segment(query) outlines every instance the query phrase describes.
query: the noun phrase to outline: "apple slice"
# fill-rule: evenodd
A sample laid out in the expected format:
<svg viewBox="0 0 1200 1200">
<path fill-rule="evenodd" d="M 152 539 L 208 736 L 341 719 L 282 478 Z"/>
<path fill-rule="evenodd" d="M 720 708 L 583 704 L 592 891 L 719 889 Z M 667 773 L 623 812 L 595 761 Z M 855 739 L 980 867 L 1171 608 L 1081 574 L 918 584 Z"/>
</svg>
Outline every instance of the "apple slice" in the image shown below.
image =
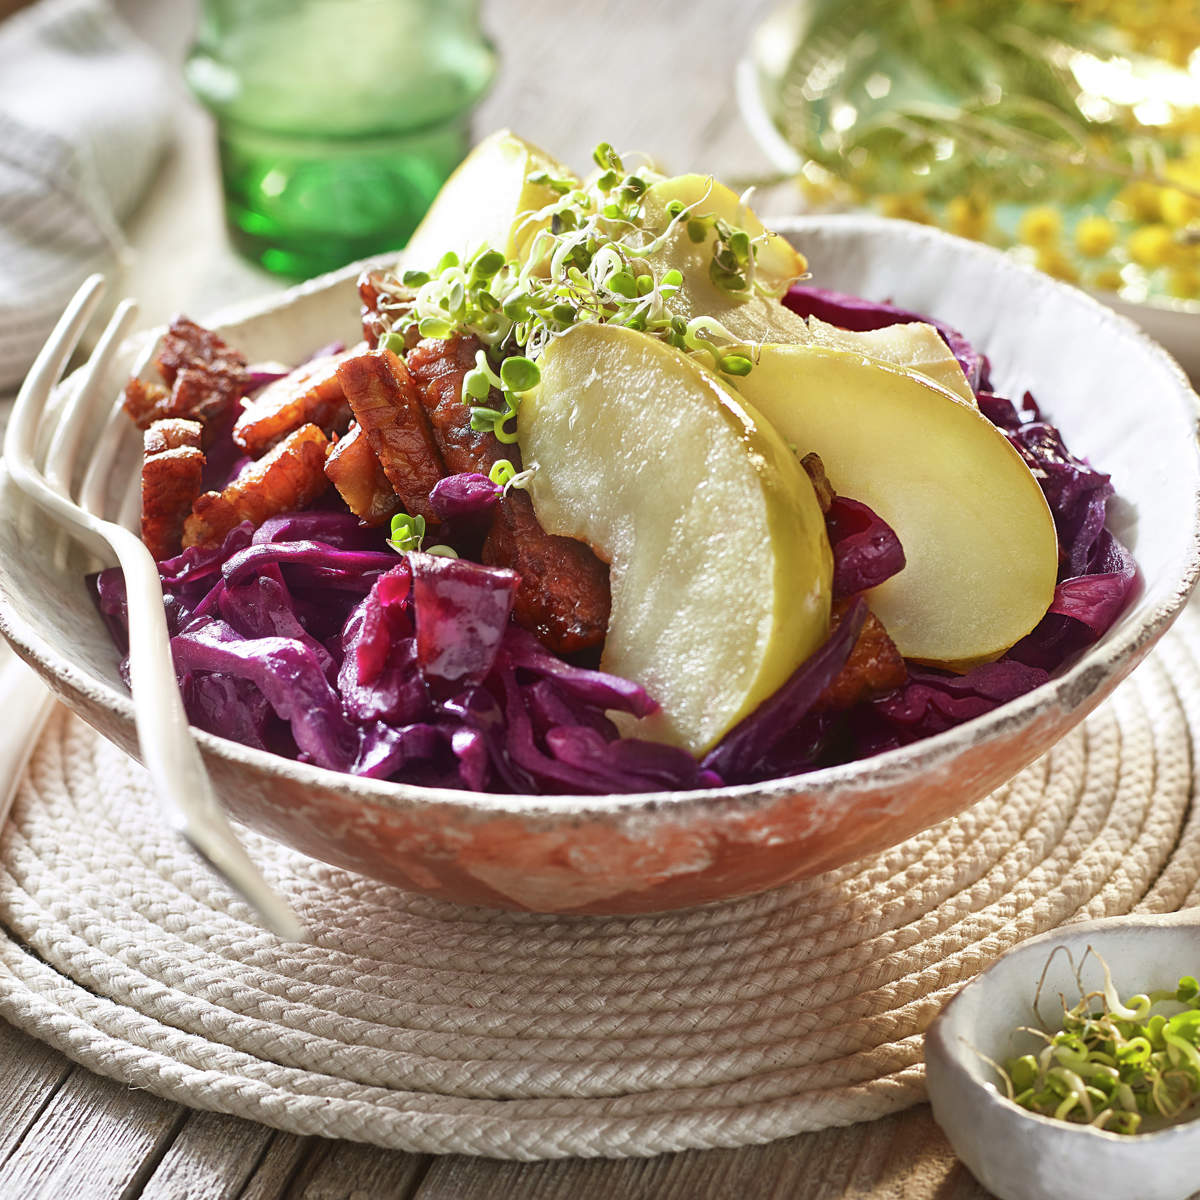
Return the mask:
<svg viewBox="0 0 1200 1200">
<path fill-rule="evenodd" d="M 666 303 L 673 313 L 688 321 L 699 315 L 711 316 L 727 328 L 735 338 L 749 342 L 806 342 L 811 339 L 805 320 L 788 309 L 778 300 L 757 294 L 739 300 L 715 285 L 708 276 L 716 235 L 714 230 L 703 242 L 695 243 L 689 238 L 685 220 L 678 222 L 663 244 L 645 258 L 660 274 L 673 267 L 683 273 L 683 285 Z M 806 260 L 786 239 L 767 230 L 755 214 L 731 189 L 708 176 L 693 174 L 665 179 L 648 187 L 643 203 L 647 226 L 662 229 L 670 219 L 666 207 L 675 200 L 692 209 L 699 216 L 714 214 L 747 232 L 755 240 L 757 277 L 769 288 L 781 292 L 808 269 Z"/>
<path fill-rule="evenodd" d="M 907 567 L 869 593 L 869 603 L 905 657 L 959 669 L 996 658 L 1033 628 L 1046 612 L 1054 593 L 1058 563 L 1057 542 L 1052 516 L 1037 481 L 1007 438 L 974 407 L 919 376 L 857 354 L 821 346 L 769 345 L 758 348 L 755 367 L 738 382 L 740 392 L 801 453 L 818 452 L 834 489 L 871 507 L 896 530 L 906 555 Z"/>
<path fill-rule="evenodd" d="M 870 331 L 854 331 L 842 329 L 810 315 L 807 321 L 814 344 L 866 355 L 874 359 L 891 363 L 927 378 L 973 406 L 978 407 L 976 398 L 959 363 L 942 337 L 933 326 L 920 321 L 897 324 Z"/>
<path fill-rule="evenodd" d="M 403 263 L 411 268 L 432 269 L 448 249 L 464 258 L 487 246 L 498 250 L 508 257 L 519 257 L 540 227 L 527 216 L 559 198 L 548 185 L 529 183 L 527 175 L 544 169 L 556 178 L 575 178 L 573 174 L 544 151 L 506 130 L 500 130 L 480 142 L 467 156 L 443 186 L 403 252 Z"/>
<path fill-rule="evenodd" d="M 832 562 L 822 516 L 808 477 L 773 428 L 707 370 L 663 342 L 623 327 L 582 324 L 551 342 L 540 359 L 541 383 L 521 400 L 518 429 L 523 459 L 538 466 L 529 487 L 536 514 L 547 531 L 580 539 L 611 565 L 612 608 L 601 668 L 640 682 L 660 704 L 662 711 L 626 730 L 702 753 L 774 691 L 822 642 L 828 631 Z"/>
</svg>

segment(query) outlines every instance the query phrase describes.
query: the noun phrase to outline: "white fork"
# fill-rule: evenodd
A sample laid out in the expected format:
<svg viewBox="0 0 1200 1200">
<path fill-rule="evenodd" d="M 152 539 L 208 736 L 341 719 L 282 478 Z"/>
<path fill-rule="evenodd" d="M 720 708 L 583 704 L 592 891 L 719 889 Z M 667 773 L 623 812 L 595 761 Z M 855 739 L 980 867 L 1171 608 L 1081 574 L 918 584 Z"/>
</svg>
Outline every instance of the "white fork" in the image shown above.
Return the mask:
<svg viewBox="0 0 1200 1200">
<path fill-rule="evenodd" d="M 35 362 L 16 400 L 4 441 L 4 463 L 17 487 L 92 550 L 109 559 L 115 553 L 126 581 L 129 624 L 129 667 L 140 751 L 164 814 L 174 829 L 256 910 L 266 927 L 288 940 L 303 940 L 306 932 L 294 913 L 270 887 L 242 847 L 217 800 L 188 725 L 173 668 L 159 576 L 153 557 L 132 530 L 100 516 L 113 455 L 120 438 L 120 402 L 114 405 L 91 460 L 77 503 L 71 499 L 71 488 L 81 437 L 103 396 L 106 371 L 135 308 L 131 300 L 120 304 L 80 377 L 78 386 L 65 397 L 57 414 L 47 410 L 51 394 L 100 299 L 105 281 L 94 275 L 80 287 Z M 16 736 L 24 737 L 22 767 L 53 703 L 38 679 L 26 671 L 19 683 L 21 709 L 5 696 L 7 711 L 30 717 Z M 9 741 L 20 755 L 22 744 L 7 736 L 0 744 L 0 762 Z M 40 453 L 45 452 L 45 467 L 38 469 Z M 7 795 L 2 815 L 6 816 L 11 797 Z M 8 684 L 10 671 L 6 666 L 2 681 Z"/>
</svg>

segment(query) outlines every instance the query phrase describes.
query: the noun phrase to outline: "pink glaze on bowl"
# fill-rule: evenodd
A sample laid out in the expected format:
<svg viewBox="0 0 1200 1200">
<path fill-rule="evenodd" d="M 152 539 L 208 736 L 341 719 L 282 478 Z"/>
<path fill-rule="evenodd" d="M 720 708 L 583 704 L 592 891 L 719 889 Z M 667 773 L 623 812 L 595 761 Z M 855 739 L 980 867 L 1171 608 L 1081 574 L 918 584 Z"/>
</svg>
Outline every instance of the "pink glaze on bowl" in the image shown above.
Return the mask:
<svg viewBox="0 0 1200 1200">
<path fill-rule="evenodd" d="M 312 856 L 406 888 L 463 903 L 549 912 L 632 913 L 668 910 L 758 892 L 880 851 L 971 805 L 1038 757 L 1088 714 L 1147 653 L 1185 604 L 1200 567 L 1200 460 L 1196 444 L 1197 399 L 1178 366 L 1134 325 L 1077 291 L 1016 264 L 999 253 L 924 227 L 866 217 L 824 217 L 778 223 L 807 254 L 816 283 L 932 313 L 959 328 L 991 357 L 997 392 L 1014 396 L 1030 388 L 1075 451 L 1112 474 L 1117 493 L 1109 523 L 1136 554 L 1145 586 L 1109 633 L 1076 664 L 1044 687 L 982 718 L 913 746 L 859 762 L 773 782 L 695 792 L 602 797 L 541 797 L 474 794 L 358 779 L 279 758 L 199 732 L 197 737 L 220 795 L 235 818 Z M 0 474 L 0 629 L 70 707 L 125 750 L 136 753 L 132 706 L 117 673 L 117 656 L 86 592 L 79 553 L 57 562 L 51 525 L 28 509 L 7 477 Z M 219 315 L 208 322 L 253 358 L 297 361 L 321 343 L 357 337 L 356 267 L 307 283 L 263 307 Z M 129 470 L 135 469 L 137 439 L 130 429 Z"/>
</svg>

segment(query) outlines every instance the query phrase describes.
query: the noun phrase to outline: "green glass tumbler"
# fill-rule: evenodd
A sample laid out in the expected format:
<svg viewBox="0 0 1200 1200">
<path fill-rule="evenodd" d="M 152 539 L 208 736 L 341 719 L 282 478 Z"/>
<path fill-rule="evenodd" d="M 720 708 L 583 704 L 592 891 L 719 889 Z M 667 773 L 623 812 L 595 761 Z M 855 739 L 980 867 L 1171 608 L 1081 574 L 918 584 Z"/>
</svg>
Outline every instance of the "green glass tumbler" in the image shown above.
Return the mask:
<svg viewBox="0 0 1200 1200">
<path fill-rule="evenodd" d="M 441 185 L 468 150 L 470 113 L 491 82 L 496 64 L 493 48 L 479 27 L 478 0 L 204 0 L 198 34 L 184 71 L 190 87 L 216 118 L 227 222 L 232 241 L 243 254 L 274 272 L 303 279 L 373 253 L 403 247 Z"/>
</svg>

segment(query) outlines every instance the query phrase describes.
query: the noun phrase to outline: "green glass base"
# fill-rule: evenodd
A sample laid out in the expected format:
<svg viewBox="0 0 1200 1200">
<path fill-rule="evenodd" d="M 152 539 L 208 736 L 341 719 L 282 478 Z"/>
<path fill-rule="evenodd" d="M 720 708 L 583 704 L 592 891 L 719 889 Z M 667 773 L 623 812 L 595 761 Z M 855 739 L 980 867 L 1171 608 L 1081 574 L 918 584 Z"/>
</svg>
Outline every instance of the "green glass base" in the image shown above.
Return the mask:
<svg viewBox="0 0 1200 1200">
<path fill-rule="evenodd" d="M 227 224 L 232 242 L 239 252 L 272 272 L 295 278 L 307 278 L 369 255 L 404 246 L 445 179 L 466 152 L 466 129 L 458 124 L 405 137 L 342 140 L 286 138 L 241 127 L 223 127 L 219 139 Z"/>
</svg>

